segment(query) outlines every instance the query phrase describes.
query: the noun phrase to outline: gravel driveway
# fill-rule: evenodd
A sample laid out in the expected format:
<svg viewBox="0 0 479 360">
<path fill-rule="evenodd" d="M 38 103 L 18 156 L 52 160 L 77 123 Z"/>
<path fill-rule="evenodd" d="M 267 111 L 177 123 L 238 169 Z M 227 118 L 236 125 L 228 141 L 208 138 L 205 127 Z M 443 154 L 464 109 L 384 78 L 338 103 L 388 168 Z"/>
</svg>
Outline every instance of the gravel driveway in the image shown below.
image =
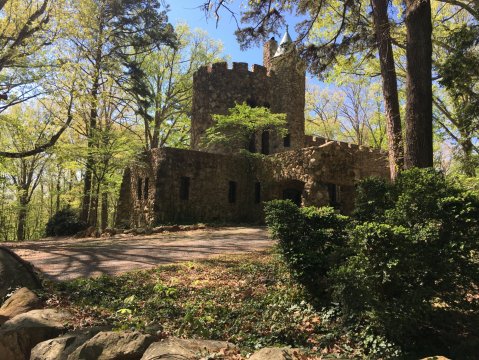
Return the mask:
<svg viewBox="0 0 479 360">
<path fill-rule="evenodd" d="M 8 247 L 24 259 L 30 262 L 50 279 L 61 280 L 97 276 L 103 274 L 117 274 L 131 270 L 149 268 L 159 265 L 205 258 L 220 254 L 231 254 L 265 250 L 273 245 L 273 241 L 269 239 L 267 229 L 263 227 L 227 227 L 223 228 L 136 236 L 123 234 L 107 238 L 88 238 L 84 239 L 64 238 L 52 238 L 36 241 L 17 243 L 6 243 L 0 244 Z"/>
</svg>

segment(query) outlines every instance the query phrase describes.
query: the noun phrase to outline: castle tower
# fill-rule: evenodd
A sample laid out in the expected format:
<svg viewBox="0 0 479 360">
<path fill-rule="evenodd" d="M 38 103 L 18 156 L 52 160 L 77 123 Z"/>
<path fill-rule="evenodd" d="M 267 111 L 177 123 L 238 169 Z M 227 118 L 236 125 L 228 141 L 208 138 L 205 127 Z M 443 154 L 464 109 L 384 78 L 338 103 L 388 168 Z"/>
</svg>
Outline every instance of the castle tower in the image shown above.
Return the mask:
<svg viewBox="0 0 479 360">
<path fill-rule="evenodd" d="M 212 114 L 227 114 L 229 109 L 240 103 L 246 102 L 249 106 L 263 106 L 268 108 L 274 113 L 286 113 L 288 134 L 284 139 L 273 133 L 266 131 L 261 134 L 257 134 L 249 146 L 255 151 L 270 154 L 303 147 L 304 141 L 305 74 L 305 67 L 298 56 L 288 31 L 287 30 L 279 46 L 273 37 L 263 47 L 263 62 L 264 66 L 254 65 L 249 69 L 247 63 L 233 63 L 233 68 L 229 70 L 226 63 L 218 63 L 200 68 L 193 76 L 193 89 L 191 135 L 191 148 L 195 150 L 203 149 L 203 141 L 206 130 L 213 125 Z M 238 149 L 217 148 L 216 152 L 228 153 L 240 150 Z"/>
<path fill-rule="evenodd" d="M 274 73 L 274 79 L 272 87 L 271 111 L 277 113 L 287 113 L 287 120 L 288 136 L 284 139 L 276 139 L 274 152 L 278 152 L 290 149 L 296 149 L 304 147 L 305 123 L 304 109 L 305 107 L 305 71 L 306 67 L 303 61 L 300 59 L 295 46 L 287 29 L 279 45 L 275 45 L 274 39 L 267 42 L 264 48 L 264 64 L 270 72 Z M 274 50 L 274 56 L 270 55 Z"/>
</svg>

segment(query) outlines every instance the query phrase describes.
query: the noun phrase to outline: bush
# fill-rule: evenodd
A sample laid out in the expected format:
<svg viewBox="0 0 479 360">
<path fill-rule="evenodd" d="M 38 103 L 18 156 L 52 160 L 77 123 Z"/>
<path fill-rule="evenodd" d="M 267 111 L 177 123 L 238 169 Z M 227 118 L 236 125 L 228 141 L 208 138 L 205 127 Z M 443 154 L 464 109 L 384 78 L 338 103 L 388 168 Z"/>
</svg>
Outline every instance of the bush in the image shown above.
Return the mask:
<svg viewBox="0 0 479 360">
<path fill-rule="evenodd" d="M 356 192 L 355 207 L 352 216 L 359 221 L 378 221 L 382 220 L 386 209 L 391 207 L 391 199 L 387 195 L 391 185 L 384 179 L 372 177 L 361 180 L 357 186 Z"/>
<path fill-rule="evenodd" d="M 86 224 L 79 219 L 77 214 L 74 210 L 67 208 L 69 209 L 63 209 L 55 213 L 49 220 L 46 225 L 46 236 L 62 236 L 73 235 L 82 230 L 86 229 Z"/>
<path fill-rule="evenodd" d="M 462 328 L 477 311 L 478 300 L 470 295 L 476 294 L 479 281 L 479 199 L 477 194 L 459 188 L 442 174 L 432 169 L 412 169 L 401 173 L 394 184 L 375 179 L 364 180 L 358 187 L 357 207 L 351 222 L 330 208 L 297 208 L 294 204 L 282 201 L 269 202 L 266 206 L 266 222 L 279 242 L 279 247 L 292 273 L 310 293 L 317 296 L 319 288 L 332 296 L 332 300 L 340 304 L 344 319 L 356 319 L 357 324 L 364 324 L 376 334 L 409 349 L 429 343 L 437 345 L 442 335 L 442 350 L 454 354 L 454 347 L 466 338 L 471 328 Z M 457 334 L 453 340 L 451 334 Z"/>
<path fill-rule="evenodd" d="M 294 278 L 304 285 L 309 294 L 315 297 L 328 289 L 328 285 L 318 286 L 326 280 L 326 275 L 332 266 L 338 262 L 340 258 L 344 256 L 343 251 L 346 240 L 346 229 L 348 218 L 336 213 L 334 209 L 330 207 L 317 208 L 313 207 L 298 208 L 291 200 L 274 200 L 265 204 L 266 221 L 274 238 L 278 239 L 279 249 L 289 267 L 290 271 Z"/>
<path fill-rule="evenodd" d="M 383 223 L 375 222 L 358 223 L 350 233 L 348 246 L 353 255 L 331 273 L 335 299 L 343 305 L 343 312 L 367 317 L 389 338 L 401 344 L 410 344 L 414 337 L 420 341 L 425 329 L 437 329 L 441 326 L 436 319 L 436 314 L 440 308 L 461 312 L 473 309 L 475 304 L 467 300 L 467 295 L 477 292 L 475 287 L 479 282 L 479 275 L 477 262 L 479 231 L 479 199 L 471 193 L 458 189 L 441 174 L 431 169 L 413 169 L 400 174 L 395 184 L 383 195 L 391 200 L 390 205 L 371 217 L 381 219 Z"/>
</svg>

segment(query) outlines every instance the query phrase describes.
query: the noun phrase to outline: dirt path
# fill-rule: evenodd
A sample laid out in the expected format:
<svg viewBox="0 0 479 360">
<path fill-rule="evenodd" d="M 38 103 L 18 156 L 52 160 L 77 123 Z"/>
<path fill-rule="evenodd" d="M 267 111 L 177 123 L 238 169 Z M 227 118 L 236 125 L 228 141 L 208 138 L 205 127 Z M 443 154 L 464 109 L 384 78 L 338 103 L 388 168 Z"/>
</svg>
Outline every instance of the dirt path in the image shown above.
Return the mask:
<svg viewBox="0 0 479 360">
<path fill-rule="evenodd" d="M 166 233 L 139 236 L 127 235 L 118 235 L 108 238 L 88 238 L 84 239 L 62 238 L 48 239 L 37 241 L 18 243 L 5 243 L 1 244 L 10 248 L 25 260 L 30 262 L 48 277 L 55 280 L 62 280 L 95 276 L 103 274 L 116 274 L 136 269 L 150 268 L 158 265 L 204 258 L 214 255 L 223 254 L 243 253 L 268 249 L 274 242 L 268 238 L 267 230 L 262 227 L 229 227 L 227 228 L 200 230 L 186 232 Z"/>
</svg>

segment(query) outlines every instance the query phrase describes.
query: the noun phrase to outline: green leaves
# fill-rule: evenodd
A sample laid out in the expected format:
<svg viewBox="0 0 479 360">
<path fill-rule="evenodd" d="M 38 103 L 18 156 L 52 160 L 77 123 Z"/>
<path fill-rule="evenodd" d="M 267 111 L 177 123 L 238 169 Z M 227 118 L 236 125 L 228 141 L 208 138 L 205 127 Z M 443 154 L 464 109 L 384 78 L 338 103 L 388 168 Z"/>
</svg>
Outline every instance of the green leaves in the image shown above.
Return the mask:
<svg viewBox="0 0 479 360">
<path fill-rule="evenodd" d="M 286 123 L 286 114 L 278 114 L 272 113 L 268 108 L 262 107 L 250 107 L 245 103 L 237 104 L 229 110 L 227 115 L 213 115 L 214 125 L 209 128 L 203 141 L 206 147 L 213 147 L 216 145 L 222 145 L 234 149 L 247 149 L 252 136 L 263 131 L 273 131 L 277 132 L 279 136 L 284 136 L 288 133 L 285 127 Z"/>
</svg>

